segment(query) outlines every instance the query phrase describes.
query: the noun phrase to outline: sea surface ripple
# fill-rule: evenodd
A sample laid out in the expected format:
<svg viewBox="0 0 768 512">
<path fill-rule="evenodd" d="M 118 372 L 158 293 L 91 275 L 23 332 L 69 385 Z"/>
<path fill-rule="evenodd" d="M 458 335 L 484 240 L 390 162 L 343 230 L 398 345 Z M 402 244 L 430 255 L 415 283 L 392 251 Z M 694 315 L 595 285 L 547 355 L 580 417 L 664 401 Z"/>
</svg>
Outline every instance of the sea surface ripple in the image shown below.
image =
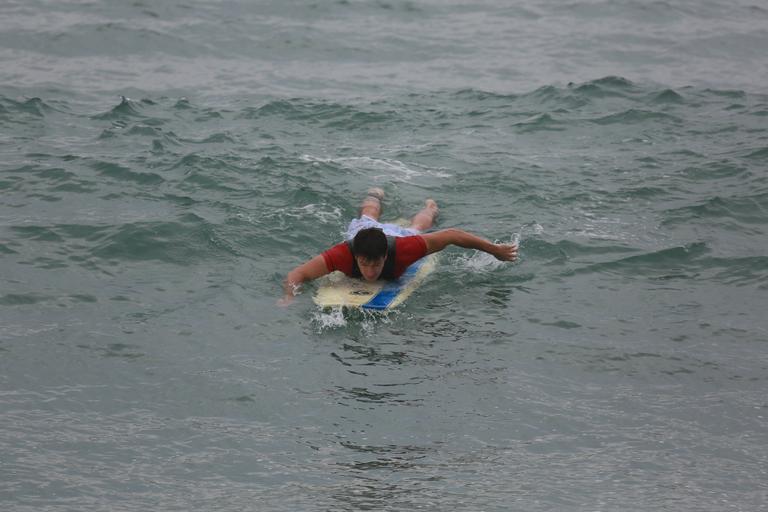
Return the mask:
<svg viewBox="0 0 768 512">
<path fill-rule="evenodd" d="M 254 510 L 759 511 L 768 500 L 768 320 L 768 177 L 768 67 L 765 60 L 767 10 L 752 1 L 587 2 L 401 1 L 150 3 L 11 0 L 0 6 L 0 505 L 8 511 Z M 438 269 L 403 306 L 387 314 L 319 310 L 311 301 L 314 285 L 306 285 L 290 309 L 276 306 L 286 272 L 339 240 L 371 184 L 385 189 L 384 220 L 411 216 L 431 196 L 442 206 L 438 227 L 460 227 L 494 240 L 520 243 L 520 261 L 502 264 L 487 254 L 450 248 L 441 255 Z"/>
</svg>

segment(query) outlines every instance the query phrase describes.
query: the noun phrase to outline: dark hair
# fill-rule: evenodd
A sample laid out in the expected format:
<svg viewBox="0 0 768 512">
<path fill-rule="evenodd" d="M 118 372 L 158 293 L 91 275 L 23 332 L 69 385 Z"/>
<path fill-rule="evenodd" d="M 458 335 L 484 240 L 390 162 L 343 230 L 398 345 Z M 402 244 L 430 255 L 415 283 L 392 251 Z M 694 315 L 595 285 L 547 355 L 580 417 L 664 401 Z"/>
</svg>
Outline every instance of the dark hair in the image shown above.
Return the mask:
<svg viewBox="0 0 768 512">
<path fill-rule="evenodd" d="M 376 260 L 386 256 L 388 244 L 386 236 L 380 228 L 373 228 L 360 229 L 353 239 L 353 254 L 369 260 Z"/>
</svg>

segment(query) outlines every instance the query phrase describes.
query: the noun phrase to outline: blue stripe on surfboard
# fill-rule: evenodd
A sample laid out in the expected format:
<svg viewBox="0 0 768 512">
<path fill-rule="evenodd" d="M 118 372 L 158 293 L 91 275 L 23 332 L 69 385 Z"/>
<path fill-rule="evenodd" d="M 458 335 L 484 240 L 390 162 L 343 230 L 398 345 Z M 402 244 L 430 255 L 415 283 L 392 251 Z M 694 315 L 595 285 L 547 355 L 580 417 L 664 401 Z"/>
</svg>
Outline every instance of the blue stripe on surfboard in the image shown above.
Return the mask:
<svg viewBox="0 0 768 512">
<path fill-rule="evenodd" d="M 407 284 L 417 273 L 424 260 L 423 258 L 411 264 L 397 280 L 386 283 L 378 293 L 361 307 L 365 309 L 383 310 L 388 307 Z"/>
</svg>

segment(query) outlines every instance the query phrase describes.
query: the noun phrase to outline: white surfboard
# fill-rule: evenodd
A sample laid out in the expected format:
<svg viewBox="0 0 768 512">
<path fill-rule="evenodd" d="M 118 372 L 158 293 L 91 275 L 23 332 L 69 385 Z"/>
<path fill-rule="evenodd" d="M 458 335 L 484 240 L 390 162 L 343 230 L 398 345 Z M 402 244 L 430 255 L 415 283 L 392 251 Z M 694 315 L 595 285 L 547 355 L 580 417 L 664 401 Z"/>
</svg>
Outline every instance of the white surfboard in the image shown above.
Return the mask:
<svg viewBox="0 0 768 512">
<path fill-rule="evenodd" d="M 362 279 L 350 278 L 338 271 L 333 272 L 319 281 L 319 287 L 314 297 L 314 302 L 324 308 L 340 307 L 357 308 L 368 310 L 385 310 L 393 308 L 405 301 L 424 280 L 436 268 L 437 254 L 430 254 L 411 264 L 397 280 L 369 282 Z"/>
</svg>

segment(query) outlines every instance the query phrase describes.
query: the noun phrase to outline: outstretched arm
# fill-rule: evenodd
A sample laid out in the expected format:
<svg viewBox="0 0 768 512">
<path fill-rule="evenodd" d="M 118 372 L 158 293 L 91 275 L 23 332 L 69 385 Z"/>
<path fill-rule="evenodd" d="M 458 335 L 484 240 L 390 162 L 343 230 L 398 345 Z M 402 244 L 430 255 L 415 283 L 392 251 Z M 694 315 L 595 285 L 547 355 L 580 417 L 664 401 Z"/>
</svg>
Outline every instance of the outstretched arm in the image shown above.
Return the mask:
<svg viewBox="0 0 768 512">
<path fill-rule="evenodd" d="M 283 296 L 279 303 L 281 305 L 289 305 L 293 300 L 296 292 L 302 283 L 318 278 L 329 273 L 323 255 L 319 255 L 289 272 L 283 284 Z"/>
<path fill-rule="evenodd" d="M 425 241 L 427 246 L 427 253 L 431 254 L 442 250 L 449 245 L 454 245 L 465 248 L 481 250 L 492 255 L 498 259 L 504 261 L 514 261 L 517 257 L 517 244 L 496 244 L 462 230 L 453 228 L 449 228 L 435 232 L 421 235 Z"/>
</svg>

